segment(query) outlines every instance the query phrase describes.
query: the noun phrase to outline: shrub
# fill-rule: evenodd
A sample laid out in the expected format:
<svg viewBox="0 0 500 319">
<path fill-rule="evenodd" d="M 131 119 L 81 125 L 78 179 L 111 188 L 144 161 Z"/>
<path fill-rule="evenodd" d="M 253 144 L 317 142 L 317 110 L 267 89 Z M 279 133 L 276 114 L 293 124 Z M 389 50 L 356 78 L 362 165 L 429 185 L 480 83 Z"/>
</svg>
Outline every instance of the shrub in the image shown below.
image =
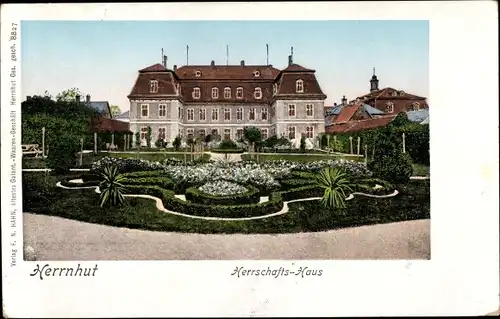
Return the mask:
<svg viewBox="0 0 500 319">
<path fill-rule="evenodd" d="M 155 146 L 158 148 L 165 148 L 167 144 L 163 139 L 159 139 L 155 142 Z"/>
<path fill-rule="evenodd" d="M 299 199 L 315 197 L 319 197 L 323 196 L 324 190 L 319 187 L 316 185 L 307 185 L 300 187 L 291 189 L 280 193 L 283 199 L 283 200 L 288 201 Z"/>
<path fill-rule="evenodd" d="M 316 182 L 312 179 L 308 180 L 304 179 L 282 179 L 284 180 L 280 180 L 281 188 L 279 189 L 283 191 L 298 188 L 303 186 L 310 185 L 314 184 Z"/>
<path fill-rule="evenodd" d="M 153 186 L 151 185 L 159 186 L 165 189 L 174 189 L 174 182 L 167 178 L 158 176 L 156 177 L 150 177 L 128 178 L 124 178 L 122 182 L 125 185 L 136 185 Z"/>
<path fill-rule="evenodd" d="M 117 170 L 116 166 L 107 166 L 102 174 L 102 181 L 99 186 L 101 194 L 100 195 L 100 206 L 103 207 L 110 204 L 116 206 L 121 206 L 124 201 L 123 193 L 126 189 L 123 183 L 125 179 Z"/>
<path fill-rule="evenodd" d="M 374 160 L 370 161 L 368 164 L 369 169 L 373 172 L 374 176 L 392 183 L 407 183 L 412 175 L 413 169 L 411 158 L 407 153 L 397 152 L 391 155 L 383 155 L 375 157 Z"/>
<path fill-rule="evenodd" d="M 182 143 L 182 140 L 180 136 L 176 136 L 173 142 L 173 146 L 176 152 L 177 151 L 179 150 Z"/>
<path fill-rule="evenodd" d="M 39 172 L 22 172 L 22 189 L 23 207 L 23 211 L 28 212 L 34 207 L 48 205 L 51 201 L 56 199 L 60 193 L 54 190 L 56 182 L 57 182 L 54 177 L 48 174 Z"/>
<path fill-rule="evenodd" d="M 225 139 L 219 143 L 219 149 L 238 149 L 238 148 L 237 144 L 233 141 L 229 139 Z"/>
<path fill-rule="evenodd" d="M 152 133 L 152 129 L 149 125 L 147 128 L 146 138 L 147 148 L 151 148 Z"/>
<path fill-rule="evenodd" d="M 137 148 L 140 148 L 141 144 L 140 137 L 140 133 L 138 132 L 135 133 L 135 138 L 134 143 Z"/>
<path fill-rule="evenodd" d="M 346 208 L 345 199 L 352 190 L 349 180 L 347 179 L 347 175 L 342 169 L 338 168 L 326 168 L 321 171 L 317 177 L 317 186 L 324 189 L 324 194 L 321 200 L 322 204 L 327 208 Z"/>
<path fill-rule="evenodd" d="M 306 149 L 306 145 L 305 136 L 303 135 L 301 136 L 300 145 L 300 151 L 303 153 L 305 153 Z"/>
<path fill-rule="evenodd" d="M 252 186 L 244 186 L 247 190 L 242 193 L 224 196 L 217 196 L 208 194 L 199 189 L 195 187 L 191 187 L 186 190 L 186 199 L 191 202 L 206 205 L 236 205 L 251 204 L 255 204 L 259 203 L 260 199 L 259 193 L 259 189 Z"/>
<path fill-rule="evenodd" d="M 63 173 L 69 171 L 69 169 L 75 166 L 76 162 L 76 155 L 80 148 L 78 140 L 75 136 L 69 135 L 63 135 L 53 142 L 51 146 L 49 154 L 47 160 L 47 166 L 52 169 L 57 173 Z"/>
</svg>

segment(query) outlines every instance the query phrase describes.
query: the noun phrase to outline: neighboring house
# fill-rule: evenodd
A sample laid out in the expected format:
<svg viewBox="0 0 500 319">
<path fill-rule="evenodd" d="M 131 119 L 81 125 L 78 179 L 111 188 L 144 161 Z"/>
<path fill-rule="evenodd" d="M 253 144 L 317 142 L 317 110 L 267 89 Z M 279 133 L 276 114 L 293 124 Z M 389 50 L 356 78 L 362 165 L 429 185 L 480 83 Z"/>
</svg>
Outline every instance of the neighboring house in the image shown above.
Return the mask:
<svg viewBox="0 0 500 319">
<path fill-rule="evenodd" d="M 112 115 L 110 105 L 108 101 L 91 101 L 91 96 L 86 94 L 86 99 L 81 103 L 83 103 L 98 111 L 100 114 L 100 116 L 94 117 L 91 121 L 92 129 L 91 127 L 92 132 L 107 132 L 124 133 L 130 131 L 128 123 L 116 120 L 112 118 Z M 77 95 L 75 100 L 80 101 L 80 97 L 81 96 Z"/>
<path fill-rule="evenodd" d="M 129 111 L 127 111 L 115 117 L 114 119 L 119 121 L 126 122 L 130 122 L 129 113 Z"/>
<path fill-rule="evenodd" d="M 293 63 L 290 55 L 288 67 L 282 70 L 277 69 L 270 65 L 245 65 L 244 60 L 238 65 L 216 65 L 214 61 L 209 65 L 188 65 L 177 68 L 174 64 L 173 69 L 167 68 L 166 64 L 156 64 L 141 70 L 128 97 L 130 101 L 130 127 L 132 132 L 140 132 L 141 139 L 145 139 L 148 125 L 152 128 L 154 140 L 161 138 L 171 142 L 176 136 L 187 137 L 194 137 L 217 134 L 223 138 L 238 139 L 243 137 L 243 127 L 250 126 L 259 127 L 264 139 L 273 136 L 285 136 L 293 141 L 301 138 L 301 134 L 312 140 L 325 130 L 324 119 L 324 102 L 326 98 L 315 76 L 315 71 Z"/>
<path fill-rule="evenodd" d="M 103 116 L 107 118 L 112 118 L 112 115 L 110 105 L 108 101 L 91 101 L 91 96 L 87 94 L 86 97 L 85 101 L 82 102 L 101 113 L 101 116 Z M 77 94 L 76 99 L 79 103 L 80 101 L 80 96 L 78 95 Z"/>
</svg>

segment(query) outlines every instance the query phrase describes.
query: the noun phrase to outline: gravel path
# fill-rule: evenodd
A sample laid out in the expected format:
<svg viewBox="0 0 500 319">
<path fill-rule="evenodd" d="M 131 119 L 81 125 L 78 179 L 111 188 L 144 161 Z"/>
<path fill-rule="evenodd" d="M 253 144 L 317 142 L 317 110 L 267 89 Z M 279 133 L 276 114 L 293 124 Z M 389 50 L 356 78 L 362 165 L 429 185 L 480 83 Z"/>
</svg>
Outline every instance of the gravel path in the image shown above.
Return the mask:
<svg viewBox="0 0 500 319">
<path fill-rule="evenodd" d="M 244 235 L 240 234 L 220 235 L 189 234 L 145 231 L 86 223 L 57 217 L 23 213 L 25 245 L 31 247 L 38 260 L 222 260 L 255 259 L 430 259 L 430 220 L 422 220 L 335 230 L 325 232 L 269 235 Z"/>
</svg>

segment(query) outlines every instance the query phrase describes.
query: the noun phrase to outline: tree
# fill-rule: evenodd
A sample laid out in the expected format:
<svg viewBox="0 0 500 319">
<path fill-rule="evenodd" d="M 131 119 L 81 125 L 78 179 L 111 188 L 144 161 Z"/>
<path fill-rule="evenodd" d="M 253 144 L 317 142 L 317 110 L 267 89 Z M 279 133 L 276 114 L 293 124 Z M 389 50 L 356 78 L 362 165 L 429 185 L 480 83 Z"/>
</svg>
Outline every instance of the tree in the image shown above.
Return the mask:
<svg viewBox="0 0 500 319">
<path fill-rule="evenodd" d="M 74 87 L 63 91 L 56 95 L 56 100 L 59 101 L 63 101 L 67 102 L 74 101 L 76 100 L 76 96 L 79 95 L 81 97 L 85 96 L 84 95 L 79 89 Z"/>
<path fill-rule="evenodd" d="M 261 141 L 262 137 L 261 138 L 261 133 L 259 129 L 255 127 L 245 127 L 244 130 L 244 139 L 250 143 L 251 144 L 253 144 Z"/>
<path fill-rule="evenodd" d="M 306 149 L 306 140 L 304 135 L 301 136 L 300 145 L 300 152 L 305 153 Z"/>
<path fill-rule="evenodd" d="M 48 167 L 53 170 L 57 173 L 63 173 L 68 172 L 70 168 L 74 166 L 76 162 L 76 155 L 80 149 L 78 138 L 72 135 L 62 135 L 55 139 L 51 145 L 50 151 L 47 160 Z"/>
<path fill-rule="evenodd" d="M 152 129 L 149 125 L 147 128 L 146 138 L 147 148 L 151 148 L 152 133 Z"/>
<path fill-rule="evenodd" d="M 119 106 L 116 105 L 112 105 L 110 106 L 111 112 L 112 117 L 115 117 L 121 114 L 121 110 Z"/>
<path fill-rule="evenodd" d="M 182 143 L 182 140 L 180 136 L 176 136 L 173 142 L 173 146 L 176 152 L 177 151 L 178 151 Z"/>
</svg>

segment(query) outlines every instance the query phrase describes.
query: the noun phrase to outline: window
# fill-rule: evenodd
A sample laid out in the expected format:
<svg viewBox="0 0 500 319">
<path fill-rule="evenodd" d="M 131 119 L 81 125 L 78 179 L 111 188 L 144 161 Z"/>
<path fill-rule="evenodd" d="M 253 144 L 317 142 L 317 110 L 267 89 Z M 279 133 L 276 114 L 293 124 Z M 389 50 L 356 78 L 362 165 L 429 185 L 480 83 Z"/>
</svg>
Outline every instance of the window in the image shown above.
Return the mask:
<svg viewBox="0 0 500 319">
<path fill-rule="evenodd" d="M 295 127 L 288 127 L 288 137 L 290 140 L 295 139 Z"/>
<path fill-rule="evenodd" d="M 141 140 L 145 140 L 147 135 L 148 129 L 148 127 L 141 127 L 140 132 L 140 138 Z"/>
<path fill-rule="evenodd" d="M 192 139 L 194 134 L 194 130 L 192 128 L 188 128 L 187 130 L 186 128 L 186 136 L 188 139 Z"/>
<path fill-rule="evenodd" d="M 261 115 L 261 119 L 265 121 L 269 120 L 268 119 L 268 109 L 266 108 L 262 108 Z"/>
<path fill-rule="evenodd" d="M 211 131 L 211 135 L 214 137 L 218 136 L 219 134 L 219 133 L 218 129 L 212 129 Z"/>
<path fill-rule="evenodd" d="M 206 134 L 206 130 L 204 129 L 199 129 L 198 132 L 198 136 L 203 138 L 203 136 L 204 138 Z"/>
<path fill-rule="evenodd" d="M 166 128 L 164 127 L 162 127 L 158 129 L 158 139 L 163 140 L 167 139 L 166 138 Z"/>
<path fill-rule="evenodd" d="M 262 97 L 262 92 L 261 88 L 257 87 L 259 88 L 255 88 L 254 93 L 254 98 L 257 99 L 261 99 Z"/>
<path fill-rule="evenodd" d="M 413 109 L 414 111 L 418 111 L 420 108 L 420 103 L 418 102 L 414 102 L 413 105 Z"/>
<path fill-rule="evenodd" d="M 394 104 L 392 102 L 388 102 L 386 105 L 387 114 L 388 113 L 393 113 L 394 111 Z"/>
<path fill-rule="evenodd" d="M 254 108 L 250 108 L 249 113 L 249 120 L 253 120 L 251 121 L 255 120 L 256 116 L 255 117 L 256 111 L 256 109 Z"/>
<path fill-rule="evenodd" d="M 231 119 L 231 109 L 229 108 L 225 108 L 224 111 L 224 120 L 226 121 L 230 121 Z"/>
<path fill-rule="evenodd" d="M 182 138 L 183 136 L 183 130 L 182 129 L 178 129 L 178 136 Z"/>
<path fill-rule="evenodd" d="M 236 111 L 236 120 L 243 120 L 243 110 L 242 108 L 238 108 Z"/>
<path fill-rule="evenodd" d="M 227 87 L 225 88 L 224 89 L 224 98 L 228 99 L 231 98 L 231 88 Z"/>
<path fill-rule="evenodd" d="M 201 93 L 200 88 L 197 87 L 193 89 L 192 97 L 195 99 L 199 99 L 201 95 Z"/>
<path fill-rule="evenodd" d="M 314 134 L 314 127 L 312 126 L 307 126 L 306 129 L 306 136 L 304 137 L 309 138 L 313 138 Z"/>
<path fill-rule="evenodd" d="M 288 116 L 291 117 L 295 117 L 296 115 L 295 105 L 294 104 L 290 104 L 289 106 L 288 104 Z"/>
<path fill-rule="evenodd" d="M 189 121 L 193 121 L 194 119 L 194 110 L 192 109 L 187 109 L 187 120 Z"/>
<path fill-rule="evenodd" d="M 151 80 L 150 83 L 150 93 L 157 93 L 158 91 L 158 81 L 156 80 Z"/>
<path fill-rule="evenodd" d="M 237 129 L 236 135 L 236 139 L 239 140 L 243 138 L 244 134 L 244 130 L 240 128 L 241 129 Z"/>
<path fill-rule="evenodd" d="M 197 77 L 200 77 L 202 73 L 201 71 L 197 70 L 195 73 L 196 78 Z"/>
<path fill-rule="evenodd" d="M 218 121 L 219 119 L 218 113 L 219 109 L 217 108 L 212 108 L 212 110 L 211 117 L 212 121 Z"/>
<path fill-rule="evenodd" d="M 304 91 L 304 84 L 303 80 L 297 80 L 296 83 L 296 92 L 299 93 L 303 93 Z"/>
<path fill-rule="evenodd" d="M 199 120 L 202 121 L 206 121 L 206 109 L 203 108 L 199 110 Z"/>
<path fill-rule="evenodd" d="M 229 129 L 224 129 L 224 138 L 225 140 L 229 140 L 231 138 L 230 133 L 231 135 L 231 130 Z"/>
<path fill-rule="evenodd" d="M 396 96 L 399 94 L 395 91 L 393 91 L 392 94 L 392 96 Z"/>
<path fill-rule="evenodd" d="M 178 117 L 181 121 L 183 118 L 183 111 L 181 107 L 179 105 L 178 110 Z"/>
<path fill-rule="evenodd" d="M 404 91 L 400 91 L 399 94 L 400 96 L 404 96 L 405 94 L 405 92 Z"/>
<path fill-rule="evenodd" d="M 276 136 L 276 129 L 273 127 L 271 130 L 271 136 Z"/>
<path fill-rule="evenodd" d="M 307 104 L 306 107 L 306 116 L 308 117 L 312 117 L 313 115 L 313 105 L 311 104 Z"/>
<path fill-rule="evenodd" d="M 158 116 L 161 117 L 166 117 L 166 107 L 168 107 L 164 104 L 160 104 L 158 108 Z"/>
<path fill-rule="evenodd" d="M 243 89 L 242 87 L 238 87 L 236 91 L 236 98 L 238 99 L 242 99 L 243 97 Z"/>
<path fill-rule="evenodd" d="M 218 88 L 214 87 L 212 89 L 212 97 L 213 99 L 217 99 L 219 96 L 219 92 Z"/>
<path fill-rule="evenodd" d="M 263 128 L 262 130 L 261 128 L 261 138 L 262 140 L 266 140 L 268 137 L 268 130 L 267 128 Z"/>
<path fill-rule="evenodd" d="M 260 75 L 260 71 L 256 70 L 253 72 L 253 74 L 255 77 L 259 77 Z"/>
<path fill-rule="evenodd" d="M 273 87 L 273 95 L 276 95 L 277 93 L 277 84 L 274 84 Z"/>
<path fill-rule="evenodd" d="M 144 118 L 149 116 L 149 105 L 147 104 L 142 104 L 141 107 L 141 117 L 143 117 Z"/>
</svg>

